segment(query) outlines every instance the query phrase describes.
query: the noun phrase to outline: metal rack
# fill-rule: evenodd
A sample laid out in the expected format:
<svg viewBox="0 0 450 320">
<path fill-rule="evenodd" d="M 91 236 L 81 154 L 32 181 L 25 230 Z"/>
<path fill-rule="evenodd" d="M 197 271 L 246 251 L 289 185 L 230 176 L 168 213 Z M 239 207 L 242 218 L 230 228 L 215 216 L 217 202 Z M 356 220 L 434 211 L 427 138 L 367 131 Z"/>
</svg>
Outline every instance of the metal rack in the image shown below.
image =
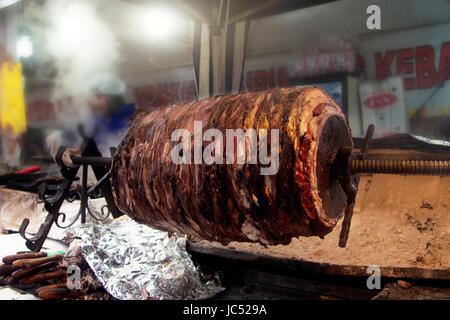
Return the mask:
<svg viewBox="0 0 450 320">
<path fill-rule="evenodd" d="M 67 228 L 71 226 L 80 218 L 82 224 L 86 222 L 86 213 L 96 220 L 105 220 L 111 215 L 115 218 L 123 215 L 116 206 L 113 199 L 110 182 L 107 178 L 111 161 L 94 161 L 93 158 L 105 159 L 100 152 L 93 138 L 85 136 L 83 126 L 79 126 L 79 132 L 83 139 L 81 146 L 82 161 L 74 163 L 80 165 L 74 168 L 70 168 L 65 165 L 62 159 L 63 154 L 66 149 L 64 146 L 60 147 L 54 159 L 50 157 L 38 157 L 33 159 L 38 161 L 55 162 L 60 166 L 60 171 L 64 179 L 58 186 L 56 193 L 49 195 L 48 187 L 46 183 L 40 185 L 38 194 L 40 201 L 44 202 L 44 207 L 48 212 L 46 219 L 41 225 L 38 231 L 34 236 L 30 237 L 26 234 L 26 230 L 29 224 L 29 219 L 25 217 L 19 229 L 19 233 L 26 241 L 26 247 L 33 251 L 40 251 L 53 223 L 62 228 Z M 61 206 L 65 200 L 72 202 L 77 198 L 81 201 L 79 212 L 72 221 L 65 225 L 61 225 L 66 221 L 66 214 L 60 211 Z M 88 202 L 89 198 L 97 198 L 101 195 L 105 198 L 107 205 L 101 208 L 102 217 L 98 217 L 90 210 Z M 81 191 L 71 191 L 71 187 L 74 181 L 78 180 L 77 174 L 81 165 L 82 169 L 81 186 Z M 91 167 L 98 182 L 97 184 L 89 188 L 87 184 L 89 165 Z"/>
</svg>

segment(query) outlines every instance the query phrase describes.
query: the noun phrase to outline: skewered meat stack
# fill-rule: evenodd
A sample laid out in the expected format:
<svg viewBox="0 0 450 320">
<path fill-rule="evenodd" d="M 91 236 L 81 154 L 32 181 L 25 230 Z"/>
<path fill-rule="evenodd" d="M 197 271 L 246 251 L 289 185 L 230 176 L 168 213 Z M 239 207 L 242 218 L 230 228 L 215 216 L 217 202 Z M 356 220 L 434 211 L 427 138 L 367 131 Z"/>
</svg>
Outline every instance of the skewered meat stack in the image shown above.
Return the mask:
<svg viewBox="0 0 450 320">
<path fill-rule="evenodd" d="M 289 243 L 294 236 L 324 236 L 331 232 L 347 207 L 347 197 L 341 172 L 345 172 L 342 163 L 335 160 L 342 147 L 352 148 L 352 138 L 345 116 L 334 102 L 323 90 L 316 88 L 290 88 L 234 95 L 219 96 L 185 104 L 176 105 L 151 111 L 141 111 L 136 114 L 127 133 L 124 137 L 113 160 L 111 181 L 116 204 L 123 211 L 137 221 L 157 229 L 186 234 L 193 237 L 219 242 L 226 244 L 231 241 L 248 241 L 274 245 Z M 223 164 L 194 163 L 192 154 L 190 163 L 177 164 L 172 161 L 171 151 L 180 141 L 171 141 L 171 134 L 177 129 L 187 129 L 194 137 L 194 121 L 202 121 L 202 133 L 211 128 L 220 130 L 225 138 L 227 129 L 251 129 L 279 130 L 279 170 L 273 175 L 261 175 L 261 169 L 268 166 L 260 163 L 250 163 L 250 150 L 247 143 L 245 164 L 228 164 L 224 159 Z M 202 141 L 202 152 L 212 143 Z M 190 140 L 190 150 L 195 150 L 193 136 Z M 271 150 L 271 139 L 267 133 L 268 150 Z M 222 153 L 225 160 L 226 148 L 224 140 Z M 261 150 L 261 141 L 257 143 L 258 155 Z"/>
</svg>

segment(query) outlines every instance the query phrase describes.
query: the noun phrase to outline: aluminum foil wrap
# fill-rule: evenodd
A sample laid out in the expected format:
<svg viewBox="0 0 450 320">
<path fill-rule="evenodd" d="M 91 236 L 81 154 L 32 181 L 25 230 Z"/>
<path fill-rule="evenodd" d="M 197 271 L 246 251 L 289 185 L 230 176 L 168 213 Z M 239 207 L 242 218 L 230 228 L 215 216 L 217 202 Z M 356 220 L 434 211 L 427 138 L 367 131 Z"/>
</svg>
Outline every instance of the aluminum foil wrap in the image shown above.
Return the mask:
<svg viewBox="0 0 450 320">
<path fill-rule="evenodd" d="M 188 300 L 209 298 L 224 290 L 217 277 L 206 282 L 202 282 L 200 273 L 186 250 L 186 237 L 175 235 L 169 236 L 167 232 L 156 230 L 131 220 L 121 220 L 106 225 L 92 224 L 87 224 L 80 226 L 73 230 L 76 235 L 82 239 L 82 250 L 86 261 L 106 290 L 117 299 L 128 300 L 161 299 L 184 299 Z"/>
</svg>

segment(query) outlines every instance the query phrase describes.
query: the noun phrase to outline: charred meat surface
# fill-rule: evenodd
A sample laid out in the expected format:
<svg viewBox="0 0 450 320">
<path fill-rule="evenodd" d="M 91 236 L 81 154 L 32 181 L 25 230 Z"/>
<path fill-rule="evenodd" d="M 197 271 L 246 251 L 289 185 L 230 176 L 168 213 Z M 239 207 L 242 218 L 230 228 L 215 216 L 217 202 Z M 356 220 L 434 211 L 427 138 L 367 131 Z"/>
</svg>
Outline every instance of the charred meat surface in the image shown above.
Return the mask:
<svg viewBox="0 0 450 320">
<path fill-rule="evenodd" d="M 339 149 L 344 146 L 352 147 L 351 133 L 342 111 L 323 90 L 316 88 L 287 88 L 233 95 L 219 96 L 185 104 L 181 104 L 150 111 L 139 111 L 135 116 L 114 157 L 111 177 L 114 197 L 119 209 L 137 221 L 157 229 L 186 234 L 192 237 L 221 242 L 240 241 L 260 242 L 266 244 L 288 244 L 294 236 L 323 236 L 331 232 L 343 214 L 347 199 L 340 182 L 333 162 Z M 245 164 L 226 164 L 226 129 L 254 129 L 279 130 L 279 169 L 274 175 L 262 175 L 260 169 L 268 165 L 250 163 L 250 143 L 245 144 Z M 189 149 L 194 150 L 194 121 L 202 121 L 202 133 L 211 128 L 220 130 L 224 138 L 223 164 L 194 164 L 192 153 L 190 163 L 175 164 L 171 157 L 171 151 L 180 141 L 171 141 L 171 136 L 175 129 L 187 129 L 191 136 Z M 202 152 L 212 142 L 202 140 Z M 257 140 L 257 150 L 261 151 L 261 141 Z M 269 150 L 271 140 L 268 136 Z"/>
</svg>

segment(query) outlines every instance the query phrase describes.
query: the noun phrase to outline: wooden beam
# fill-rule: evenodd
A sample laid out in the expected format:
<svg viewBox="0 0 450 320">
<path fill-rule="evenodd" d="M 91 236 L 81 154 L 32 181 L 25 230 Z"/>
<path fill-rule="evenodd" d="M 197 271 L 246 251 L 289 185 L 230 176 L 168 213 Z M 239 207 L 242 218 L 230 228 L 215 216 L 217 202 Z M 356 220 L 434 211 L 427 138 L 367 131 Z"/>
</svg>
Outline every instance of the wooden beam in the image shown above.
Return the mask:
<svg viewBox="0 0 450 320">
<path fill-rule="evenodd" d="M 245 58 L 245 50 L 247 37 L 248 23 L 247 21 L 240 21 L 235 24 L 234 40 L 233 53 L 233 65 L 231 91 L 232 94 L 236 94 L 240 92 L 241 85 L 242 79 L 243 69 Z"/>
<path fill-rule="evenodd" d="M 201 53 L 201 46 L 202 44 L 201 39 L 201 35 L 202 25 L 200 22 L 196 21 L 192 23 L 194 24 L 193 32 L 193 60 L 194 72 L 196 88 L 197 93 L 197 97 L 199 96 L 200 88 L 200 67 L 201 59 L 200 61 Z"/>
<path fill-rule="evenodd" d="M 269 0 L 259 5 L 251 7 L 251 8 L 240 13 L 234 16 L 229 19 L 228 24 L 230 24 L 243 20 L 252 15 L 260 11 L 270 7 L 279 2 L 281 1 L 279 0 Z"/>
<path fill-rule="evenodd" d="M 217 28 L 220 28 L 221 24 L 222 11 L 223 7 L 223 0 L 220 0 L 219 8 L 216 21 Z"/>
<path fill-rule="evenodd" d="M 174 0 L 174 2 L 178 5 L 185 11 L 192 16 L 201 22 L 206 24 L 209 25 L 210 25 L 210 19 L 206 16 L 201 13 L 192 6 L 189 4 L 184 0 Z"/>
</svg>

